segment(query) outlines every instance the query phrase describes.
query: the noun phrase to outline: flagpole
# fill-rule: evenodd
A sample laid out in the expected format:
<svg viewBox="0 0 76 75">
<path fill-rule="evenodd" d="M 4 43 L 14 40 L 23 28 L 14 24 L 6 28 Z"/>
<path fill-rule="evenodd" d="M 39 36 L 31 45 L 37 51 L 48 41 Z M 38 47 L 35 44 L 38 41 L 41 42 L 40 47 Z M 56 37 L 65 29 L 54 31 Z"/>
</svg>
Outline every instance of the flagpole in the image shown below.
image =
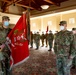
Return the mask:
<svg viewBox="0 0 76 75">
<path fill-rule="evenodd" d="M 26 17 L 26 11 L 24 11 L 23 14 L 23 29 L 26 37 L 27 39 L 27 28 Z"/>
<path fill-rule="evenodd" d="M 27 17 L 27 38 L 30 43 L 30 8 L 27 8 L 27 13 L 26 11 L 27 15 L 26 14 Z"/>
</svg>

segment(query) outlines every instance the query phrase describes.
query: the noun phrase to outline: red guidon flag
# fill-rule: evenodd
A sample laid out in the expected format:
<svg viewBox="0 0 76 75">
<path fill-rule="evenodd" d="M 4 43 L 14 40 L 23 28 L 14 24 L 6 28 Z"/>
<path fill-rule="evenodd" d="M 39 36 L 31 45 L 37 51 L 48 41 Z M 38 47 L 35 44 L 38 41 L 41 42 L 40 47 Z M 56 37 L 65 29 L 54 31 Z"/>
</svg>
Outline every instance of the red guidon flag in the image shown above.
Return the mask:
<svg viewBox="0 0 76 75">
<path fill-rule="evenodd" d="M 10 45 L 9 45 L 11 52 L 11 57 L 10 55 L 11 61 L 11 66 L 15 66 L 24 62 L 29 56 L 28 42 L 27 37 L 27 29 L 26 20 L 26 16 L 24 13 L 20 18 L 15 26 L 8 35 L 8 39 L 10 40 Z"/>
</svg>

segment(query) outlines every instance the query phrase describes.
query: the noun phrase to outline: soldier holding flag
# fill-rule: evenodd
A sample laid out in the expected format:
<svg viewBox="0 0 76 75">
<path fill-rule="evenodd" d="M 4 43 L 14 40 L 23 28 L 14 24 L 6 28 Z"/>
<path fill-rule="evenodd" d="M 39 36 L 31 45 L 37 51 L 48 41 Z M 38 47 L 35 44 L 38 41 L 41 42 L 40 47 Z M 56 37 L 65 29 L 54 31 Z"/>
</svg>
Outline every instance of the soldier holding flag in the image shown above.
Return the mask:
<svg viewBox="0 0 76 75">
<path fill-rule="evenodd" d="M 2 27 L 0 27 L 0 75 L 10 75 L 10 69 L 9 71 L 10 67 L 10 51 L 6 43 L 6 39 L 7 35 L 10 31 L 12 29 L 8 28 L 9 26 L 9 20 L 10 20 L 8 16 L 3 16 L 2 19 Z"/>
</svg>

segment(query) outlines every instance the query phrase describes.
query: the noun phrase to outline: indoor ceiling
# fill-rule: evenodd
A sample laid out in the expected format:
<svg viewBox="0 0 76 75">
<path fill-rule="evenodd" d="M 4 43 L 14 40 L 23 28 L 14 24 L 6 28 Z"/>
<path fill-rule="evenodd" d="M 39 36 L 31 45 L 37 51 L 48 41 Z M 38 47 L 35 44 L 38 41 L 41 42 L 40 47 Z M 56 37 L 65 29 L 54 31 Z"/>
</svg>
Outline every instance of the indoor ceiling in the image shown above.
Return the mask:
<svg viewBox="0 0 76 75">
<path fill-rule="evenodd" d="M 57 7 L 60 7 L 62 2 L 69 1 L 67 0 L 0 0 L 0 2 L 1 12 L 5 13 L 5 12 L 9 13 L 11 11 L 7 11 L 8 9 L 11 5 L 21 7 L 23 10 L 22 9 L 22 13 L 24 9 L 25 10 L 27 10 L 27 8 L 30 8 L 31 11 L 35 10 L 39 12 L 39 11 L 43 11 L 43 8 L 42 10 L 41 5 L 47 5 L 52 6 L 53 5 Z"/>
</svg>

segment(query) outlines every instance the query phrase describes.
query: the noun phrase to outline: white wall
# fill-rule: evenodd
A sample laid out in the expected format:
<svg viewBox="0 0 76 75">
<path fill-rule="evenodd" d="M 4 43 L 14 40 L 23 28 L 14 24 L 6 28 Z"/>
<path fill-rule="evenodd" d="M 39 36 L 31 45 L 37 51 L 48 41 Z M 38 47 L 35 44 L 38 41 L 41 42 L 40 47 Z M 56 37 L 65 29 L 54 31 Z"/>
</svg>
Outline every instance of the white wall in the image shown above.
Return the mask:
<svg viewBox="0 0 76 75">
<path fill-rule="evenodd" d="M 8 16 L 10 19 L 10 23 L 12 24 L 16 24 L 18 20 L 20 17 L 21 16 L 9 14 L 3 13 L 0 12 L 0 22 L 2 22 L 2 16 Z"/>
</svg>

